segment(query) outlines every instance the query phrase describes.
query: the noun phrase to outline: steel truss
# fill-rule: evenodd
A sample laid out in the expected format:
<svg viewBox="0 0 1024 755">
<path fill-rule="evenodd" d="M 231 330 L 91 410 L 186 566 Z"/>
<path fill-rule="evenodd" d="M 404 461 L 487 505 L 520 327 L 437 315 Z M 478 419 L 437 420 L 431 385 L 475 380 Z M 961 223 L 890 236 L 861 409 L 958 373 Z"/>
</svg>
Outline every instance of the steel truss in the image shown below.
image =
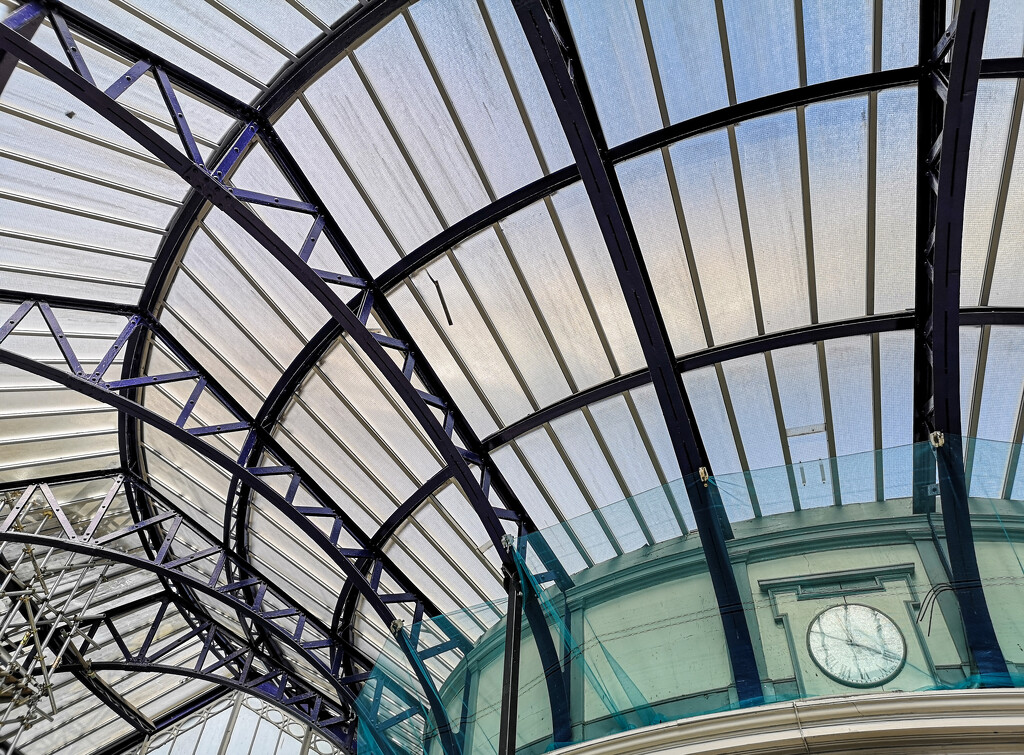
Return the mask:
<svg viewBox="0 0 1024 755">
<path fill-rule="evenodd" d="M 30 300 L 22 303 L 0 328 L 0 345 L 34 307 L 40 310 L 68 364 L 67 372 L 0 348 L 0 363 L 10 364 L 94 398 L 179 441 L 238 478 L 283 513 L 338 565 L 380 618 L 399 631 L 390 604 L 412 602 L 417 618 L 434 606 L 410 587 L 407 577 L 382 553 L 360 547 L 367 539 L 312 478 L 304 477 L 274 440 L 264 436 L 263 443 L 284 464 L 247 467 L 202 438 L 240 431 L 248 431 L 250 440 L 265 433 L 225 395 L 215 381 L 204 374 L 161 326 L 136 314 L 120 312 L 128 321 L 94 371 L 87 373 L 66 338 L 50 303 Z M 309 615 L 290 605 L 281 590 L 273 589 L 247 561 L 223 546 L 220 540 L 165 503 L 162 510 L 154 506 L 155 492 L 139 479 L 131 487 L 150 498 L 150 514 L 122 534 L 154 532 L 157 527 L 164 533 L 153 538 L 157 545 L 151 564 L 161 576 L 180 582 L 185 577 L 199 578 L 210 565 L 206 587 L 186 581 L 189 587 L 208 593 L 219 587 L 237 603 L 233 609 L 246 613 L 259 629 L 301 646 L 300 652 L 318 651 L 309 659 L 352 703 L 355 697 L 348 686 L 362 681 L 364 674 L 342 675 L 340 666 L 352 649 L 330 629 L 309 620 Z M 186 367 L 183 371 L 108 381 L 104 377 L 129 335 L 142 325 Z M 174 422 L 119 394 L 124 389 L 184 381 L 193 382 L 191 396 Z M 240 420 L 222 425 L 200 425 L 185 429 L 197 400 L 206 389 Z M 264 480 L 272 476 L 289 478 L 288 492 L 282 496 Z M 293 503 L 300 485 L 316 504 L 302 507 Z M 93 308 L 89 303 L 58 297 L 56 307 Z M 190 544 L 189 554 L 175 557 L 170 549 L 180 532 L 179 542 Z M 394 580 L 405 592 L 388 593 L 380 586 L 384 575 Z M 368 581 L 355 564 L 369 560 L 375 565 Z M 330 536 L 317 523 L 330 521 Z M 350 547 L 345 540 L 357 537 L 357 547 Z M 429 647 L 414 651 L 410 644 L 408 652 L 429 653 Z M 453 639 L 464 640 L 452 627 Z M 66 531 L 69 540 L 82 542 Z"/>
<path fill-rule="evenodd" d="M 974 114 L 989 7 L 989 0 L 961 0 L 949 28 L 945 28 L 945 1 L 933 0 L 922 4 L 920 35 L 921 82 L 919 91 L 918 142 L 917 262 L 915 307 L 914 441 L 931 440 L 938 461 L 939 481 L 951 579 L 963 619 L 967 643 L 977 672 L 992 685 L 1009 684 L 1007 667 L 994 630 L 981 585 L 970 518 L 961 434 L 959 342 L 960 334 L 960 272 L 969 158 Z M 925 451 L 915 459 L 915 512 L 934 511 L 934 461 Z"/>
<path fill-rule="evenodd" d="M 334 224 L 313 203 L 292 201 L 253 191 L 227 186 L 223 182 L 256 135 L 257 123 L 247 125 L 224 160 L 212 170 L 207 170 L 178 103 L 171 81 L 165 69 L 142 60 L 104 93 L 93 84 L 83 61 L 67 48 L 73 71 L 6 26 L 0 28 L 0 44 L 6 53 L 18 58 L 96 111 L 170 168 L 232 219 L 291 273 L 325 308 L 390 383 L 431 439 L 456 481 L 477 512 L 493 544 L 510 572 L 514 565 L 503 544 L 506 533 L 503 519 L 517 532 L 526 516 L 490 502 L 492 471 L 478 455 L 456 445 L 454 437 L 458 416 L 444 395 L 418 389 L 412 381 L 418 358 L 408 342 L 390 335 L 372 333 L 366 328 L 376 300 L 363 277 L 312 268 L 306 264 L 322 230 Z M 388 603 L 414 602 L 414 622 L 423 616 L 424 605 L 411 592 L 382 596 L 378 591 L 383 557 L 366 551 L 346 552 L 337 546 L 343 512 L 329 507 L 311 516 L 332 516 L 339 523 L 327 549 L 332 558 L 356 583 L 360 593 L 392 631 L 423 686 L 445 751 L 457 751 L 443 705 L 403 626 L 390 609 Z M 177 151 L 115 100 L 138 79 L 141 71 L 152 69 L 179 135 L 185 154 Z M 302 249 L 295 253 L 244 203 L 274 206 L 314 216 L 311 232 Z M 250 470 L 207 447 L 203 453 L 283 511 L 309 535 L 323 545 L 325 538 L 314 524 Z M 253 429 L 252 424 L 242 421 L 228 425 L 181 430 L 189 415 L 183 411 L 181 426 L 155 416 L 119 395 L 112 404 L 152 426 L 155 421 L 196 451 L 195 436 Z M 110 398 L 109 389 L 134 388 L 151 383 L 153 378 L 130 378 L 97 387 L 102 372 L 91 382 Z M 333 290 L 332 283 L 364 291 L 354 312 Z M 374 559 L 377 563 L 370 579 L 351 561 L 353 557 Z M 68 365 L 77 373 L 71 383 L 51 376 L 69 387 L 83 389 L 82 371 L 70 355 Z M 331 241 L 345 242 L 334 247 L 350 271 L 355 266 L 349 258 L 347 241 L 341 236 Z M 31 370 L 27 361 L 5 352 L 4 359 Z M 427 372 L 425 385 L 439 384 L 420 363 L 420 373 Z M 204 389 L 208 379 L 197 384 L 193 399 Z M 402 363 L 400 368 L 388 352 L 397 353 Z M 390 308 L 382 297 L 379 309 L 386 311 Z M 247 450 L 257 441 L 250 433 Z M 288 468 L 275 470 L 277 474 L 297 471 Z M 478 478 L 469 464 L 480 469 Z"/>
</svg>

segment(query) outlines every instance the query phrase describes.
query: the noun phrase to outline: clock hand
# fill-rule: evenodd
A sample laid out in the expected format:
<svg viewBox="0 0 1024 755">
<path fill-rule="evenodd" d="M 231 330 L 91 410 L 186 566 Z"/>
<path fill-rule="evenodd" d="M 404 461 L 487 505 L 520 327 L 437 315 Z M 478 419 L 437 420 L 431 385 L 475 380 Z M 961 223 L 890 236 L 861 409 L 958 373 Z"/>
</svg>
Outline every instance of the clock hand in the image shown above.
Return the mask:
<svg viewBox="0 0 1024 755">
<path fill-rule="evenodd" d="M 873 647 L 854 641 L 851 636 L 849 639 L 838 636 L 819 630 L 819 634 L 823 637 L 845 643 L 851 646 L 862 648 L 883 656 L 891 660 L 898 660 L 902 657 L 891 653 L 882 648 Z"/>
<path fill-rule="evenodd" d="M 849 646 L 856 646 L 857 644 L 854 640 L 848 624 L 849 616 L 849 607 L 844 608 L 844 620 L 840 623 L 846 636 L 846 641 Z M 852 658 L 857 671 L 862 681 L 866 681 L 867 678 L 864 673 L 857 653 L 853 653 Z"/>
</svg>

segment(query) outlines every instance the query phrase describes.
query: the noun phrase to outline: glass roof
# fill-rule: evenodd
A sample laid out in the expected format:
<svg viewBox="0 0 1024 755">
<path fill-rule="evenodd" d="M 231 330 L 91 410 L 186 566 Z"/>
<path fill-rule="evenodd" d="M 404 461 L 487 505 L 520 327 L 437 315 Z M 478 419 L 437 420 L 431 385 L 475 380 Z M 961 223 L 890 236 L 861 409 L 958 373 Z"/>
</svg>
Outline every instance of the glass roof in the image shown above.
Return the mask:
<svg viewBox="0 0 1024 755">
<path fill-rule="evenodd" d="M 49 302 L 86 375 L 93 374 L 133 314 L 148 323 L 107 365 L 106 380 L 196 371 L 190 378 L 138 388 L 137 404 L 246 467 L 301 469 L 302 484 L 266 472 L 266 492 L 168 430 L 42 375 L 0 363 L 0 486 L 14 499 L 33 482 L 130 471 L 213 541 L 237 552 L 315 621 L 344 635 L 358 657 L 376 658 L 392 631 L 329 548 L 376 548 L 386 561 L 381 589 L 416 593 L 428 608 L 449 614 L 486 602 L 503 611 L 502 558 L 476 504 L 481 487 L 498 509 L 524 512 L 535 529 L 578 519 L 578 557 L 593 564 L 649 541 L 649 524 L 638 511 L 603 529 L 601 517 L 579 517 L 684 476 L 601 224 L 515 9 L 509 0 L 325 1 L 65 0 L 57 5 L 99 90 L 116 85 L 145 48 L 157 62 L 116 98 L 127 113 L 187 157 L 188 145 L 171 115 L 186 121 L 196 153 L 226 186 L 267 196 L 246 205 L 314 270 L 359 279 L 329 289 L 359 312 L 364 288 L 375 295 L 362 322 L 375 338 L 414 344 L 413 388 L 457 409 L 451 443 L 468 452 L 476 480 L 456 476 L 446 442 L 426 427 L 384 365 L 339 325 L 326 299 L 150 149 L 25 62 L 16 64 L 0 95 L 0 315 L 12 318 L 25 299 Z M 776 0 L 563 0 L 564 11 L 598 120 L 593 125 L 618 185 L 710 467 L 723 476 L 906 445 L 912 442 L 918 136 L 918 5 L 908 0 L 842 3 Z M 1022 442 L 1022 349 L 1024 177 L 1017 148 L 1024 100 L 1017 77 L 992 75 L 979 82 L 967 185 L 962 257 L 961 406 L 964 436 Z M 60 685 L 61 715 L 18 738 L 21 753 L 87 752 L 131 736 L 133 728 L 70 677 Z M 110 682 L 155 722 L 209 692 L 214 682 L 130 671 Z M 2 350 L 66 372 L 68 362 L 42 310 L 36 307 L 3 339 Z M 1024 56 L 1024 5 L 992 0 L 984 57 L 990 61 Z M 761 474 L 728 510 L 738 519 L 767 515 L 788 479 Z M 203 610 L 240 638 L 252 629 L 231 607 L 211 596 L 193 596 Z M 680 537 L 697 528 L 689 503 L 683 494 L 658 519 Z M 281 646 L 280 655 L 325 695 L 334 692 L 299 649 Z M 162 577 L 121 565 L 124 601 L 160 584 Z M 53 20 L 46 18 L 31 43 L 68 66 Z M 315 535 L 281 509 L 281 500 L 307 510 L 332 508 Z M 256 444 L 246 432 L 205 431 L 239 422 L 265 430 Z M 178 107 L 169 111 L 156 69 L 167 70 Z M 104 478 L 65 495 L 103 498 Z M 410 602 L 391 608 L 409 626 L 418 618 Z M 874 472 L 882 491 L 893 485 L 879 455 Z M 262 129 L 253 141 L 239 141 L 250 121 Z M 24 6 L 0 0 L 4 17 Z M 500 479 L 489 491 L 482 467 Z M 387 356 L 405 370 L 404 351 Z M 119 498 L 125 517 L 139 512 Z"/>
</svg>

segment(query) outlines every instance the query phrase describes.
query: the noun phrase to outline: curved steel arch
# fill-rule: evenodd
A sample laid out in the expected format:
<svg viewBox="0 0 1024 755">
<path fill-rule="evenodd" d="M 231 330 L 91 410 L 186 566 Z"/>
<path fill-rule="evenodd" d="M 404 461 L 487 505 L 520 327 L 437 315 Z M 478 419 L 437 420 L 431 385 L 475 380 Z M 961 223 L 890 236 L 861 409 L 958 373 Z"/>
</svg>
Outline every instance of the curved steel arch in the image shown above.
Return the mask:
<svg viewBox="0 0 1024 755">
<path fill-rule="evenodd" d="M 914 329 L 916 325 L 913 312 L 896 312 L 879 315 L 868 315 L 842 320 L 822 323 L 771 333 L 713 347 L 675 357 L 676 370 L 682 373 L 739 358 L 790 347 L 855 336 Z M 506 426 L 482 440 L 483 447 L 490 452 L 558 418 L 591 404 L 650 383 L 652 378 L 648 369 L 638 369 L 586 389 Z M 971 307 L 960 309 L 960 323 L 964 326 L 997 325 L 1024 325 L 1024 308 L 1004 307 Z"/>
</svg>

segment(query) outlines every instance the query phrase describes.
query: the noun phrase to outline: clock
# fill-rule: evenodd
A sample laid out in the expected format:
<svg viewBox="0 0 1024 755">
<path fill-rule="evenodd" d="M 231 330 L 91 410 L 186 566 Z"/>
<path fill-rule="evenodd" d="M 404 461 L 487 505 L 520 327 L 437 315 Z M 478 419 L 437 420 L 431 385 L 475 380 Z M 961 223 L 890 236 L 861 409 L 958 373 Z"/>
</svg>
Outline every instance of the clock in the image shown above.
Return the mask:
<svg viewBox="0 0 1024 755">
<path fill-rule="evenodd" d="M 812 660 L 828 677 L 845 685 L 862 688 L 880 686 L 896 677 L 905 665 L 907 648 L 904 638 L 898 627 L 887 615 L 872 607 L 859 604 L 844 604 L 831 607 L 821 612 L 811 622 L 807 631 L 807 644 Z"/>
</svg>

